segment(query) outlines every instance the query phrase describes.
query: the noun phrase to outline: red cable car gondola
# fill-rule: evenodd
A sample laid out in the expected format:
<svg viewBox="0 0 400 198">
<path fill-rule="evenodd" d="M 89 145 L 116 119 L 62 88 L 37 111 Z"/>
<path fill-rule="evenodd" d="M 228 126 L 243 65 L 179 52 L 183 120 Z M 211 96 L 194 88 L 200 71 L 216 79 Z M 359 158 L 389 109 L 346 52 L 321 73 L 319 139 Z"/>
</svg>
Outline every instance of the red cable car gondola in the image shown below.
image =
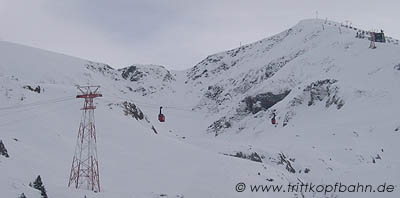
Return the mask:
<svg viewBox="0 0 400 198">
<path fill-rule="evenodd" d="M 271 122 L 274 126 L 276 124 L 276 120 L 277 119 L 273 118 L 272 117 Z"/>
<path fill-rule="evenodd" d="M 160 111 L 158 116 L 158 120 L 161 122 L 165 122 L 165 117 L 163 113 L 162 115 L 162 107 L 160 107 Z"/>
<path fill-rule="evenodd" d="M 272 125 L 275 125 L 276 123 L 276 116 L 275 112 L 273 112 L 273 116 L 271 120 Z"/>
</svg>

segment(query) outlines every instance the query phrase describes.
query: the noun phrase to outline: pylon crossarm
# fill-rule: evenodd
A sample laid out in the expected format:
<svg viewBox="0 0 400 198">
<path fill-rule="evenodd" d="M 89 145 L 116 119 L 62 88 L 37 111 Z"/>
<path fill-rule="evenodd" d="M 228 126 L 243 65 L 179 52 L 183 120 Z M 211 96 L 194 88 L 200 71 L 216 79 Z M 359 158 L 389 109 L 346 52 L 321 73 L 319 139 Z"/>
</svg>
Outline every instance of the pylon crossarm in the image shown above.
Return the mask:
<svg viewBox="0 0 400 198">
<path fill-rule="evenodd" d="M 96 93 L 88 93 L 90 94 L 85 94 L 77 95 L 76 98 L 86 98 L 84 99 L 88 98 L 91 98 L 102 97 L 102 94 Z"/>
</svg>

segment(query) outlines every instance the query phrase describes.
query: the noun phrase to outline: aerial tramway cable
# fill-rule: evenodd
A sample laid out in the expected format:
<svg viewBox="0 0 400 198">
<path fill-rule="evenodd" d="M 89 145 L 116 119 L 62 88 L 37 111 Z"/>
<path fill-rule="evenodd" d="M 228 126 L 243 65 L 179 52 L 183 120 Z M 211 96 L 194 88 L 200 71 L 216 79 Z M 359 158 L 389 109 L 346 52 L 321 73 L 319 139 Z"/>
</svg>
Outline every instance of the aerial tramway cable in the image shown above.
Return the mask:
<svg viewBox="0 0 400 198">
<path fill-rule="evenodd" d="M 133 102 L 140 105 L 141 106 L 157 109 L 161 108 L 160 107 L 160 104 L 152 104 L 140 101 L 129 99 L 131 98 L 125 98 L 117 96 L 111 96 L 113 95 L 107 97 L 111 97 L 124 100 Z M 161 106 L 165 109 L 173 109 L 177 110 L 184 111 L 192 112 L 191 106 L 182 106 L 166 105 Z"/>
<path fill-rule="evenodd" d="M 19 109 L 29 107 L 39 106 L 44 105 L 56 103 L 62 102 L 70 100 L 75 99 L 75 97 L 67 96 L 68 97 L 55 98 L 53 99 L 40 101 L 29 103 L 15 105 L 3 107 L 0 107 L 0 111 L 3 111 L 15 109 Z"/>
<path fill-rule="evenodd" d="M 63 98 L 55 98 L 58 100 L 53 99 L 45 101 L 41 101 L 39 104 L 39 102 L 31 103 L 29 104 L 36 104 L 33 106 L 23 106 L 27 109 L 19 109 L 16 111 L 9 112 L 4 114 L 1 114 L 0 117 L 2 117 L 7 116 L 11 114 L 29 111 L 35 109 L 41 105 L 45 105 L 58 103 L 62 102 L 69 101 L 73 100 L 75 98 L 65 97 Z M 28 119 L 34 119 L 39 118 L 41 117 L 36 115 L 38 114 L 34 114 L 32 115 L 26 116 L 22 118 L 9 121 L 8 122 L 0 123 L 0 128 L 1 128 L 10 124 L 12 124 L 16 122 L 21 122 Z M 11 108 L 7 108 L 7 112 L 9 110 L 13 110 Z M 64 106 L 68 104 L 64 104 L 63 106 Z M 28 105 L 27 103 L 26 105 Z"/>
</svg>

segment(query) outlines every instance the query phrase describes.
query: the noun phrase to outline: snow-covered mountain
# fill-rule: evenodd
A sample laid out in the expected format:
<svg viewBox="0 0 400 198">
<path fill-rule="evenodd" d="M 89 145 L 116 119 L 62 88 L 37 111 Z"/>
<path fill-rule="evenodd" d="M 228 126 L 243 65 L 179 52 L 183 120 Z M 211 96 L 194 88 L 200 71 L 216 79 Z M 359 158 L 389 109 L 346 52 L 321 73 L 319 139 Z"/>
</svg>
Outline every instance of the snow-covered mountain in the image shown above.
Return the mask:
<svg viewBox="0 0 400 198">
<path fill-rule="evenodd" d="M 6 42 L 0 42 L 0 138 L 8 152 L 9 158 L 0 155 L 0 195 L 6 197 L 18 197 L 22 192 L 28 197 L 39 198 L 40 193 L 27 185 L 40 174 L 50 197 L 147 197 L 375 197 L 398 197 L 400 193 L 400 162 L 397 152 L 400 148 L 397 143 L 400 136 L 399 102 L 400 68 L 400 47 L 397 40 L 390 38 L 388 43 L 377 43 L 377 49 L 369 49 L 369 39 L 356 37 L 362 30 L 352 27 L 345 27 L 336 22 L 312 19 L 300 21 L 297 25 L 271 37 L 234 49 L 208 56 L 192 68 L 184 71 L 169 71 L 165 67 L 156 65 L 133 65 L 119 70 L 104 64 Z M 102 193 L 66 188 L 80 116 L 82 101 L 74 98 L 77 92 L 75 85 L 100 85 L 104 97 L 96 100 L 96 119 Z M 360 183 L 366 185 L 392 184 L 396 191 L 389 193 L 316 193 L 250 192 L 250 184 L 284 185 L 300 182 L 319 184 L 334 184 L 338 181 L 348 185 Z M 157 118 L 159 106 L 163 106 L 167 122 L 159 123 Z M 237 182 L 244 182 L 249 187 L 243 192 L 235 192 Z M 276 112 L 277 124 L 273 126 L 270 121 L 272 112 Z"/>
</svg>

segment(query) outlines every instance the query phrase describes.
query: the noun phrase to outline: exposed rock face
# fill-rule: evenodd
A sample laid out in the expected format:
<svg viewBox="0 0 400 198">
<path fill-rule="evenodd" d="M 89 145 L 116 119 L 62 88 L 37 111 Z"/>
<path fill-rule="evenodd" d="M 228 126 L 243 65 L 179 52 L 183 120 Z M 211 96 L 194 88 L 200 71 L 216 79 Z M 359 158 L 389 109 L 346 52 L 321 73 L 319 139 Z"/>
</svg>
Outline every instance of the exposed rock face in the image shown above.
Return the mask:
<svg viewBox="0 0 400 198">
<path fill-rule="evenodd" d="M 246 103 L 245 111 L 250 112 L 254 114 L 258 113 L 259 111 L 266 110 L 285 98 L 290 92 L 289 90 L 279 94 L 274 94 L 270 92 L 258 94 L 255 96 L 249 96 L 245 98 L 242 102 Z"/>
<path fill-rule="evenodd" d="M 23 88 L 37 93 L 41 93 L 41 87 L 39 85 L 34 88 L 33 87 L 29 85 L 25 85 L 24 87 L 23 85 Z"/>
<path fill-rule="evenodd" d="M 131 81 L 136 81 L 140 80 L 144 76 L 143 72 L 139 71 L 136 66 L 132 66 L 125 68 L 120 71 L 122 71 L 121 76 L 125 79 L 127 79 Z"/>
<path fill-rule="evenodd" d="M 251 70 L 245 74 L 242 75 L 238 80 L 234 80 L 233 83 L 234 86 L 233 91 L 237 93 L 244 93 L 246 92 L 255 86 L 267 80 L 273 76 L 288 63 L 304 54 L 307 51 L 303 49 L 296 52 L 291 53 L 291 54 L 274 59 L 257 69 Z"/>
<path fill-rule="evenodd" d="M 123 108 L 123 111 L 126 116 L 130 116 L 138 121 L 145 121 L 143 125 L 147 125 L 155 134 L 159 134 L 158 133 L 157 129 L 153 126 L 148 118 L 135 104 L 130 102 L 125 101 L 121 104 L 109 104 L 109 106 L 114 105 L 118 106 Z"/>
<path fill-rule="evenodd" d="M 279 161 L 276 163 L 279 165 L 285 165 L 286 170 L 290 172 L 291 173 L 296 173 L 296 170 L 293 168 L 292 163 L 293 161 L 294 163 L 294 159 L 288 159 L 285 154 L 281 153 L 279 155 Z"/>
<path fill-rule="evenodd" d="M 121 78 L 129 81 L 133 83 L 128 86 L 128 91 L 136 92 L 142 95 L 142 96 L 151 95 L 162 91 L 175 92 L 174 87 L 170 84 L 176 80 L 172 73 L 162 66 L 156 65 L 133 65 L 128 67 L 117 70 L 120 74 Z"/>
<path fill-rule="evenodd" d="M 211 85 L 213 86 L 209 86 L 205 92 L 198 106 L 199 107 L 201 107 L 206 106 L 210 112 L 218 112 L 219 108 L 219 106 L 223 104 L 226 100 L 227 101 L 231 99 L 231 95 L 228 90 L 227 92 L 224 87 L 225 86 L 217 85 Z"/>
<path fill-rule="evenodd" d="M 305 88 L 303 90 L 300 95 L 295 97 L 289 101 L 288 106 L 289 111 L 285 115 L 283 123 L 283 126 L 286 126 L 291 119 L 295 116 L 295 108 L 303 104 L 307 104 L 309 106 L 315 105 L 317 102 L 321 102 L 325 100 L 325 107 L 328 108 L 333 105 L 338 109 L 342 108 L 345 102 L 339 95 L 339 87 L 335 85 L 338 81 L 334 79 L 323 79 L 325 80 L 320 80 L 313 82 Z"/>
<path fill-rule="evenodd" d="M 89 70 L 103 74 L 105 76 L 107 76 L 112 79 L 116 81 L 120 81 L 121 79 L 119 73 L 115 69 L 110 66 L 106 64 L 99 63 L 88 61 L 89 62 L 85 65 L 88 70 L 89 68 Z"/>
<path fill-rule="evenodd" d="M 332 85 L 338 81 L 334 79 L 326 79 L 324 80 L 320 80 L 312 83 L 304 89 L 305 94 L 306 93 L 310 95 L 309 96 L 308 106 L 314 105 L 317 101 L 323 101 L 326 97 L 327 99 L 325 106 L 328 107 L 334 104 L 338 107 L 336 108 L 339 109 L 344 105 L 344 101 L 337 97 L 338 89 L 340 89 L 336 86 Z"/>
<path fill-rule="evenodd" d="M 0 155 L 2 155 L 7 158 L 9 158 L 9 155 L 7 149 L 6 149 L 4 144 L 3 143 L 1 139 L 0 142 Z"/>
<path fill-rule="evenodd" d="M 261 156 L 256 152 L 252 152 L 251 154 L 247 154 L 240 151 L 233 154 L 224 154 L 227 155 L 234 157 L 245 159 L 252 161 L 261 163 L 263 162 L 262 159 L 266 157 L 262 156 Z"/>
<path fill-rule="evenodd" d="M 243 99 L 238 106 L 235 113 L 229 117 L 225 116 L 212 123 L 207 130 L 210 133 L 215 133 L 215 137 L 222 133 L 226 129 L 231 128 L 233 124 L 232 123 L 239 121 L 245 117 L 250 114 L 255 114 L 261 111 L 266 111 L 277 103 L 285 98 L 291 91 L 288 90 L 281 93 L 275 94 L 270 92 L 258 94 L 254 96 L 248 96 Z"/>
<path fill-rule="evenodd" d="M 224 52 L 208 56 L 203 60 L 192 68 L 187 74 L 188 79 L 185 83 L 196 81 L 202 78 L 212 78 L 235 67 L 243 66 L 247 61 L 246 59 L 265 54 L 272 49 L 272 48 L 280 43 L 294 31 L 290 29 L 266 39 L 234 49 Z M 263 49 L 257 49 L 261 45 Z"/>
<path fill-rule="evenodd" d="M 123 110 L 125 115 L 129 115 L 136 119 L 137 120 L 143 120 L 145 117 L 142 111 L 138 108 L 137 108 L 135 104 L 126 101 L 122 103 L 124 109 Z"/>
<path fill-rule="evenodd" d="M 149 78 L 153 80 L 160 80 L 163 82 L 168 82 L 175 81 L 175 79 L 171 73 L 166 69 L 162 66 L 153 65 L 143 66 L 139 66 L 133 65 L 128 67 L 117 70 L 121 72 L 122 79 L 123 78 L 129 80 L 133 82 L 143 81 L 147 78 Z"/>
<path fill-rule="evenodd" d="M 396 65 L 394 67 L 395 70 L 400 70 L 400 63 Z"/>
<path fill-rule="evenodd" d="M 214 85 L 216 86 L 209 86 L 207 91 L 206 91 L 204 95 L 205 97 L 210 99 L 213 100 L 218 101 L 221 95 L 221 94 L 224 90 L 224 88 L 220 86 Z"/>
<path fill-rule="evenodd" d="M 223 130 L 231 127 L 232 125 L 231 120 L 226 117 L 223 117 L 218 120 L 214 122 L 213 123 L 213 124 L 208 127 L 207 131 L 210 133 L 215 133 L 215 136 L 218 136 Z"/>
<path fill-rule="evenodd" d="M 270 88 L 270 81 L 279 71 L 300 59 L 308 52 L 308 48 L 297 47 L 286 50 L 279 49 L 281 44 L 290 38 L 302 31 L 295 29 L 289 29 L 274 36 L 234 49 L 208 56 L 203 60 L 192 68 L 186 71 L 185 83 L 193 90 L 190 92 L 200 95 L 200 100 L 194 109 L 206 110 L 210 113 L 227 112 L 225 111 L 232 108 L 232 104 L 240 103 L 245 97 L 269 92 L 274 93 L 280 92 L 283 90 L 289 90 L 293 87 L 282 84 L 278 89 Z M 261 109 L 268 109 L 267 105 L 264 102 Z M 275 48 L 278 53 L 270 54 Z M 289 83 L 292 78 L 286 79 Z M 261 110 L 256 108 L 253 112 Z M 263 96 L 259 95 L 257 99 Z"/>
</svg>

